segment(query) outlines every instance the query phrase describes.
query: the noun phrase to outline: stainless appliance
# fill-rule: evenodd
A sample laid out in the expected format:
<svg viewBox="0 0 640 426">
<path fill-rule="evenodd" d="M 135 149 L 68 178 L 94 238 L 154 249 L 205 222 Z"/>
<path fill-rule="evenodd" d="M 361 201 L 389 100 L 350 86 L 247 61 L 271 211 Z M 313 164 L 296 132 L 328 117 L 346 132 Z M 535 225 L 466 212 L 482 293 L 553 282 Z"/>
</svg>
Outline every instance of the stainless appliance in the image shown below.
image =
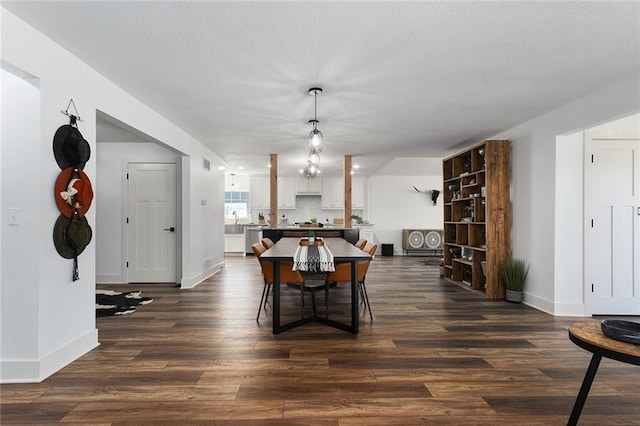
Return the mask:
<svg viewBox="0 0 640 426">
<path fill-rule="evenodd" d="M 245 240 L 246 244 L 245 250 L 246 254 L 253 254 L 251 246 L 255 243 L 260 243 L 262 238 L 262 231 L 266 226 L 253 225 L 249 225 L 245 227 Z"/>
</svg>

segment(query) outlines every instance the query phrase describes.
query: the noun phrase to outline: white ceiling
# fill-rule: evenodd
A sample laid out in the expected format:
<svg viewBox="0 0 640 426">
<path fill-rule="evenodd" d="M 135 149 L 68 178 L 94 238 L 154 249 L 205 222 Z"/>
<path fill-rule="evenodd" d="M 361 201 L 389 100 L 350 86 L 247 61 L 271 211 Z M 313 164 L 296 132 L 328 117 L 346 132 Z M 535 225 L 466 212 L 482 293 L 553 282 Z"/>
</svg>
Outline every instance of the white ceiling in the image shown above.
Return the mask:
<svg viewBox="0 0 640 426">
<path fill-rule="evenodd" d="M 344 154 L 351 154 L 365 176 L 389 169 L 394 158 L 442 157 L 466 145 L 505 130 L 640 71 L 640 2 L 329 2 L 97 1 L 3 1 L 1 5 L 52 39 L 144 103 L 211 148 L 228 162 L 228 171 L 238 173 L 267 172 L 268 154 L 277 153 L 280 174 L 292 174 L 305 164 L 307 154 L 306 137 L 311 128 L 307 121 L 313 117 L 313 98 L 306 91 L 317 84 L 325 90 L 318 100 L 318 118 L 327 143 L 321 157 L 323 174 L 341 174 Z M 113 126 L 101 118 L 97 140 L 110 141 Z M 246 166 L 244 172 L 235 169 L 240 165 Z"/>
</svg>

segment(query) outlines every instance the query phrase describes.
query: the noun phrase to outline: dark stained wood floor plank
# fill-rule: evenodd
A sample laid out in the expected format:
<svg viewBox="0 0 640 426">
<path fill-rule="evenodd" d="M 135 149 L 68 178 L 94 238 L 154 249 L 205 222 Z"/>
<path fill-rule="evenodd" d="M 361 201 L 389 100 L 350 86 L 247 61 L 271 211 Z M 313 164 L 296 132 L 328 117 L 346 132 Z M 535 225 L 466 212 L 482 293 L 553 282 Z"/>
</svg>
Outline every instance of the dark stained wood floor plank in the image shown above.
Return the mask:
<svg viewBox="0 0 640 426">
<path fill-rule="evenodd" d="M 271 332 L 271 297 L 257 324 L 255 320 L 263 283 L 257 261 L 253 258 L 229 257 L 223 270 L 191 290 L 181 290 L 170 284 L 99 286 L 116 290 L 140 290 L 155 301 L 126 316 L 98 318 L 100 346 L 39 384 L 8 384 L 0 386 L 0 424 L 53 424 L 69 422 L 100 425 L 327 425 L 331 426 L 380 425 L 565 425 L 592 355 L 569 342 L 567 331 L 571 324 L 589 319 L 554 317 L 524 305 L 484 299 L 480 293 L 440 279 L 437 266 L 427 266 L 424 257 L 376 257 L 370 267 L 366 283 L 374 319 L 360 306 L 360 333 L 356 336 L 315 322 L 274 336 Z M 580 420 L 581 425 L 640 424 L 640 368 L 605 359 L 601 364 Z M 349 319 L 349 287 L 341 284 L 330 291 L 330 314 Z M 283 319 L 299 318 L 299 291 L 282 286 Z M 323 313 L 324 294 L 318 291 L 319 313 Z M 311 298 L 305 295 L 305 312 L 310 312 Z"/>
</svg>

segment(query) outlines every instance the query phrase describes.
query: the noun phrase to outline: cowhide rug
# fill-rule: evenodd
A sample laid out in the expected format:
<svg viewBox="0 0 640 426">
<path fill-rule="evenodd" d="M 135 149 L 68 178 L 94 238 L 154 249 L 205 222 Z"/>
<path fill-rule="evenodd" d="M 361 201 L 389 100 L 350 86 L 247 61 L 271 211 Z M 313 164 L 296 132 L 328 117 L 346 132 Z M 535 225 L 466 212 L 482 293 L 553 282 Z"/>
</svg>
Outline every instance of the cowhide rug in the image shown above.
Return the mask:
<svg viewBox="0 0 640 426">
<path fill-rule="evenodd" d="M 96 317 L 101 317 L 117 315 L 123 315 L 135 312 L 137 306 L 151 303 L 154 299 L 143 297 L 141 295 L 141 291 L 120 292 L 109 290 L 104 290 L 96 289 Z"/>
</svg>

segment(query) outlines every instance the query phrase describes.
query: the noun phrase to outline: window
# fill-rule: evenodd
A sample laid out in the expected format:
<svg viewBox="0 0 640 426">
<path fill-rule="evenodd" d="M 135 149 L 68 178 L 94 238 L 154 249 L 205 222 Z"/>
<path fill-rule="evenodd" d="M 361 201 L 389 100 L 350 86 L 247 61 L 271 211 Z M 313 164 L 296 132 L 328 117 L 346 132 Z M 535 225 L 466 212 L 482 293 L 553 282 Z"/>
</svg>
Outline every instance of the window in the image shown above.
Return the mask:
<svg viewBox="0 0 640 426">
<path fill-rule="evenodd" d="M 238 218 L 249 218 L 249 210 L 248 206 L 249 202 L 249 191 L 225 191 L 225 219 L 234 219 L 234 212 L 236 212 Z"/>
</svg>

